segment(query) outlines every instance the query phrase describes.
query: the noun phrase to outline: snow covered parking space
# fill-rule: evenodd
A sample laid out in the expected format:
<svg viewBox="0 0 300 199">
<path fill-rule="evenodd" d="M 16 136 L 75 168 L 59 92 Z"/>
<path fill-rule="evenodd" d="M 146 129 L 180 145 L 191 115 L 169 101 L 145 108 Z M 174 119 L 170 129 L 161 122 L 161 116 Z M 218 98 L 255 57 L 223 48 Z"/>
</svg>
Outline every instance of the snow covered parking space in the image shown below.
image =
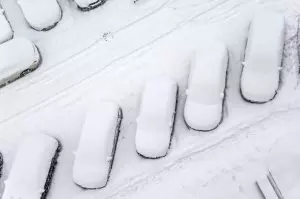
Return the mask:
<svg viewBox="0 0 300 199">
<path fill-rule="evenodd" d="M 290 45 L 285 49 L 284 62 L 290 69 L 284 71 L 283 85 L 277 98 L 270 103 L 260 106 L 250 105 L 242 100 L 239 93 L 239 82 L 245 37 L 251 16 L 259 6 L 256 1 L 242 0 L 215 1 L 179 0 L 167 2 L 161 9 L 145 19 L 134 24 L 129 28 L 109 36 L 108 41 L 96 39 L 104 33 L 119 26 L 104 17 L 101 25 L 99 17 L 92 18 L 92 11 L 83 16 L 76 14 L 72 17 L 63 19 L 56 29 L 41 35 L 24 28 L 13 22 L 18 34 L 31 36 L 38 44 L 45 56 L 44 70 L 0 90 L 0 148 L 6 160 L 3 181 L 7 178 L 17 147 L 25 134 L 46 132 L 60 139 L 65 145 L 60 157 L 60 165 L 57 169 L 55 180 L 48 199 L 83 198 L 159 198 L 161 193 L 167 198 L 196 198 L 217 194 L 214 188 L 228 184 L 228 192 L 223 195 L 229 198 L 257 197 L 251 186 L 259 174 L 269 148 L 276 139 L 289 133 L 288 129 L 297 129 L 299 114 L 299 93 L 295 70 L 297 66 L 295 46 L 296 22 L 291 20 L 288 36 L 285 41 Z M 228 83 L 228 100 L 226 104 L 225 120 L 221 128 L 211 133 L 202 133 L 190 131 L 185 127 L 182 116 L 189 65 L 189 55 L 192 47 L 208 36 L 217 36 L 227 44 L 230 51 L 230 59 Z M 78 143 L 84 118 L 85 104 L 96 98 L 114 100 L 124 107 L 124 116 L 118 148 L 122 153 L 116 155 L 116 159 L 109 183 L 106 188 L 98 191 L 83 191 L 72 182 L 73 153 Z M 136 155 L 134 141 L 136 127 L 134 121 L 137 115 L 137 109 L 143 85 L 146 79 L 159 74 L 167 74 L 176 80 L 180 86 L 178 106 L 178 115 L 170 153 L 166 158 L 157 161 L 145 160 Z M 111 11 L 111 5 L 121 5 L 128 10 L 128 16 L 141 16 L 161 6 L 161 2 L 149 0 L 139 3 L 138 11 L 131 10 L 127 1 L 110 0 L 102 7 L 94 10 L 95 16 L 107 9 Z M 79 37 L 76 32 L 74 37 L 69 33 L 62 33 L 64 28 L 68 29 L 76 18 L 81 22 L 88 19 L 98 20 L 98 25 L 86 30 L 90 34 L 98 36 Z M 283 12 L 285 6 L 279 0 L 273 3 L 267 1 L 261 5 Z M 97 43 L 66 62 L 55 65 L 93 41 Z M 121 13 L 111 21 L 129 20 Z M 13 3 L 5 1 L 7 7 L 14 8 Z M 245 193 L 236 192 L 241 186 Z M 230 172 L 233 168 L 236 172 L 235 176 Z M 110 22 L 114 28 L 107 28 Z M 169 185 L 177 180 L 177 183 L 170 187 Z M 69 35 L 70 39 L 63 40 Z M 214 153 L 207 153 L 210 149 Z M 77 39 L 78 43 L 72 45 Z M 294 139 L 298 138 L 296 133 Z M 11 19 L 16 19 L 9 15 Z"/>
</svg>

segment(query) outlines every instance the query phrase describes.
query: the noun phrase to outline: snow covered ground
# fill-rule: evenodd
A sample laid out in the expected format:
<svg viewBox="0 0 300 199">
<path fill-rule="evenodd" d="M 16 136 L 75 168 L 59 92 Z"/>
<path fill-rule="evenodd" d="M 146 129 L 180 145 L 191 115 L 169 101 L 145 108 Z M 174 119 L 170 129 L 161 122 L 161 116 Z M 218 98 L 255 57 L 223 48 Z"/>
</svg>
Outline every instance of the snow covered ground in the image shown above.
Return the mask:
<svg viewBox="0 0 300 199">
<path fill-rule="evenodd" d="M 300 114 L 300 94 L 298 84 L 298 75 L 299 19 L 300 6 L 298 0 L 140 0 L 134 5 L 131 0 L 109 0 L 102 6 L 90 12 L 80 12 L 73 1 L 59 0 L 63 10 L 63 18 L 54 29 L 47 32 L 37 32 L 29 28 L 15 0 L 1 0 L 16 36 L 23 36 L 35 41 L 43 56 L 43 62 L 40 68 L 33 73 L 14 83 L 0 89 L 0 150 L 3 154 L 5 161 L 1 192 L 3 192 L 3 180 L 7 179 L 19 143 L 25 135 L 33 133 L 44 133 L 58 137 L 64 147 L 60 155 L 56 172 L 48 199 L 83 198 L 137 198 L 141 199 L 154 198 L 252 198 L 260 198 L 254 184 L 255 180 L 264 175 L 267 167 L 271 167 L 281 181 L 279 185 L 284 195 L 297 195 L 297 184 L 299 185 L 299 169 L 296 165 L 299 160 L 299 135 L 298 130 Z M 262 105 L 250 104 L 242 100 L 239 91 L 239 80 L 249 22 L 254 13 L 262 7 L 286 14 L 287 28 L 285 42 L 283 78 L 278 95 L 272 102 Z M 230 60 L 229 66 L 225 118 L 219 128 L 212 132 L 203 133 L 188 130 L 183 121 L 183 109 L 189 69 L 189 58 L 195 47 L 208 37 L 215 36 L 228 45 Z M 77 187 L 72 180 L 73 153 L 78 143 L 84 118 L 85 106 L 94 99 L 106 99 L 114 101 L 121 105 L 124 115 L 113 169 L 107 187 L 101 190 L 85 191 Z M 145 160 L 136 154 L 134 142 L 136 129 L 135 122 L 143 85 L 147 79 L 157 75 L 168 75 L 179 83 L 179 99 L 173 139 L 170 151 L 166 157 L 158 160 Z M 282 156 L 288 160 L 282 161 Z"/>
</svg>

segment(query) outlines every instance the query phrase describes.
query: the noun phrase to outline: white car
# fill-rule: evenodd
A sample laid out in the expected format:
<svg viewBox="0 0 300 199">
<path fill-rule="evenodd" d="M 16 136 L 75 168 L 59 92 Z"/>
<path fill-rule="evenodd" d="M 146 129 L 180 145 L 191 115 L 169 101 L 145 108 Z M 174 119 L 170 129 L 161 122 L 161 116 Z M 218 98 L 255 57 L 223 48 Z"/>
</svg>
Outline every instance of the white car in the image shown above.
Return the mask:
<svg viewBox="0 0 300 199">
<path fill-rule="evenodd" d="M 106 2 L 106 0 L 75 0 L 76 3 L 79 9 L 83 11 L 88 11 L 92 9 L 97 8 L 99 6 L 100 6 Z"/>
<path fill-rule="evenodd" d="M 50 136 L 41 134 L 37 134 L 35 135 L 31 135 L 25 138 L 21 144 L 18 150 L 13 163 L 11 170 L 10 170 L 8 178 L 5 182 L 5 187 L 2 199 L 20 199 L 18 198 L 27 199 L 39 199 L 46 198 L 50 188 L 51 184 L 52 178 L 54 174 L 57 163 L 58 156 L 61 149 L 60 142 L 56 139 Z"/>
<path fill-rule="evenodd" d="M 228 51 L 226 45 L 217 40 L 215 41 L 208 41 L 207 44 L 203 44 L 201 48 L 197 49 L 191 68 L 189 77 L 188 88 L 186 91 L 187 96 L 184 109 L 184 119 L 188 127 L 194 130 L 203 131 L 209 131 L 218 127 L 223 118 L 223 114 L 225 95 L 228 61 Z"/>
<path fill-rule="evenodd" d="M 91 105 L 87 111 L 77 151 L 75 153 L 75 158 L 73 168 L 73 181 L 79 186 L 85 189 L 98 189 L 106 186 L 109 178 L 112 167 L 117 145 L 119 134 L 122 117 L 122 110 L 117 104 L 107 101 L 101 101 Z"/>
<path fill-rule="evenodd" d="M 282 15 L 268 11 L 264 11 L 256 15 L 253 19 L 251 23 L 245 55 L 244 65 L 243 67 L 240 84 L 241 94 L 244 99 L 250 102 L 259 103 L 264 103 L 273 99 L 277 92 L 280 80 L 280 69 L 282 61 L 284 42 L 284 37 L 285 25 L 284 18 Z"/>
<path fill-rule="evenodd" d="M 151 79 L 147 82 L 144 89 L 138 117 L 137 120 L 137 127 L 135 140 L 136 148 L 137 153 L 143 157 L 150 158 L 158 158 L 166 156 L 167 153 L 170 146 L 174 125 L 176 111 L 178 86 L 175 81 L 167 77 L 159 77 Z"/>
<path fill-rule="evenodd" d="M 31 27 L 36 30 L 41 31 L 46 31 L 51 29 L 56 26 L 59 21 L 61 20 L 62 16 L 62 11 L 60 6 L 57 0 L 18 0 L 18 3 L 23 13 L 26 20 Z"/>
<path fill-rule="evenodd" d="M 13 36 L 13 32 L 9 22 L 7 19 L 6 14 L 5 16 L 5 12 L 2 8 L 0 4 L 0 44 L 8 40 L 12 39 Z"/>
<path fill-rule="evenodd" d="M 38 50 L 35 44 L 29 40 L 24 38 L 15 38 L 0 45 L 0 87 L 1 87 L 25 75 L 34 70 L 39 66 L 41 58 Z"/>
</svg>

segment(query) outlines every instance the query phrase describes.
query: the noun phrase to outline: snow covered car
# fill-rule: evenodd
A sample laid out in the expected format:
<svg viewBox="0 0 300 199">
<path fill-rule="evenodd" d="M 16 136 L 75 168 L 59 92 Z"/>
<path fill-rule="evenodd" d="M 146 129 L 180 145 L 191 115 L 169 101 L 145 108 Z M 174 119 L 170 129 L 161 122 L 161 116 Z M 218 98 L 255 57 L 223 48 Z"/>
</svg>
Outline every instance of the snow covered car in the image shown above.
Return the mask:
<svg viewBox="0 0 300 199">
<path fill-rule="evenodd" d="M 13 32 L 11 27 L 10 24 L 7 19 L 4 11 L 1 6 L 0 4 L 0 44 L 12 38 L 13 36 Z"/>
<path fill-rule="evenodd" d="M 49 191 L 51 184 L 52 178 L 54 174 L 57 163 L 58 156 L 61 149 L 60 142 L 56 139 L 50 136 L 41 134 L 37 134 L 35 135 L 31 135 L 25 138 L 21 144 L 18 150 L 16 155 L 11 169 L 8 178 L 5 182 L 5 187 L 2 199 L 22 198 L 23 199 L 45 199 Z"/>
<path fill-rule="evenodd" d="M 106 0 L 75 0 L 75 2 L 76 2 L 79 9 L 83 11 L 88 11 L 92 9 L 97 8 L 99 6 L 100 6 L 106 2 Z"/>
<path fill-rule="evenodd" d="M 51 29 L 56 26 L 59 21 L 61 20 L 62 16 L 62 11 L 60 6 L 57 0 L 18 0 L 18 3 L 23 13 L 26 20 L 31 27 L 36 30 L 41 31 L 46 31 Z"/>
<path fill-rule="evenodd" d="M 284 39 L 285 24 L 283 15 L 266 11 L 256 15 L 253 19 L 249 31 L 249 35 L 245 55 L 244 65 L 243 67 L 240 84 L 241 94 L 244 99 L 250 102 L 259 103 L 264 103 L 273 99 L 277 92 L 280 80 L 280 69 L 283 55 Z"/>
<path fill-rule="evenodd" d="M 38 50 L 34 43 L 29 40 L 22 38 L 15 38 L 0 45 L 0 87 L 1 87 L 21 77 L 22 77 L 36 69 L 39 66 L 41 58 Z"/>
<path fill-rule="evenodd" d="M 117 145 L 122 117 L 122 110 L 117 104 L 107 101 L 102 101 L 96 103 L 87 110 L 82 132 L 77 151 L 75 153 L 75 158 L 73 168 L 73 181 L 79 186 L 85 189 L 98 189 L 106 186 L 109 178 L 113 163 Z"/>
<path fill-rule="evenodd" d="M 140 109 L 139 115 L 137 119 L 137 127 L 135 140 L 136 148 L 137 153 L 143 157 L 150 158 L 158 158 L 166 156 L 170 145 L 173 131 L 176 111 L 178 86 L 176 82 L 170 78 L 164 77 L 159 77 L 149 80 L 146 84 L 143 93 Z"/>
<path fill-rule="evenodd" d="M 222 120 L 223 116 L 226 84 L 228 63 L 228 51 L 226 46 L 221 42 L 216 40 L 203 45 L 203 48 L 197 50 L 196 54 L 192 63 L 187 90 L 186 91 L 187 96 L 184 109 L 184 120 L 189 128 L 200 131 L 209 131 L 218 127 Z"/>
</svg>

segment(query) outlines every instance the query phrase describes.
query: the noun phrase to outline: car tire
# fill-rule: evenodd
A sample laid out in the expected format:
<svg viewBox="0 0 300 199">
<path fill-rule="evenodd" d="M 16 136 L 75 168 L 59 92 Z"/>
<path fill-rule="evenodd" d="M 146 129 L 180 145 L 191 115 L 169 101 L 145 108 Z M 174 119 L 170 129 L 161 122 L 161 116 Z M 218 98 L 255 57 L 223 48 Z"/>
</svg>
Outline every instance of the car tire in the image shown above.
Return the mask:
<svg viewBox="0 0 300 199">
<path fill-rule="evenodd" d="M 27 69 L 23 71 L 22 71 L 20 75 L 20 77 L 23 77 L 27 75 L 31 72 L 33 71 L 31 69 Z"/>
</svg>

